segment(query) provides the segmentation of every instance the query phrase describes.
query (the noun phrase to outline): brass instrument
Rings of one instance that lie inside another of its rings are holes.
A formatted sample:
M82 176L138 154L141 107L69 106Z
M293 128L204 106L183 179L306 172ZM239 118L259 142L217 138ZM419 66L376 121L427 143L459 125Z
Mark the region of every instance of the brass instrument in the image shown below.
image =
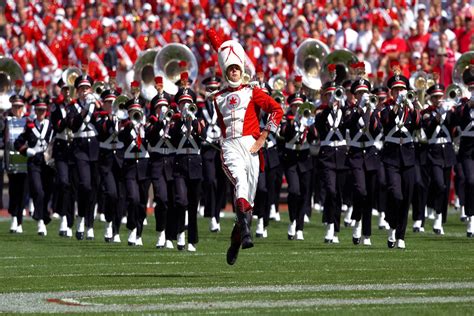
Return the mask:
M315 108L313 104L309 102L305 102L300 106L299 106L297 110L299 118L300 117L308 118L311 117L314 111L314 107Z
M143 123L144 114L142 109L138 109L134 108L129 111L128 112L129 119L130 119L133 125L135 125L135 126L140 124Z
M165 45L156 55L153 66L154 76L163 76L163 83L164 91L172 95L176 94L178 90L178 86L174 83L180 80L180 76L183 71L188 71L189 79L194 83L197 78L198 72L198 66L197 61L192 51L186 45L175 43ZM182 69L179 64L182 61L186 62L186 68Z
M13 59L0 56L0 110L8 110L11 106L9 99L12 93L22 94L23 87L18 91L14 91L13 87L14 87L16 81L20 80L24 81L24 75L22 70L19 64Z
M107 86L105 82L103 81L96 81L92 86L92 91L94 95L95 95L97 99L100 99L101 94L107 89Z
M287 84L285 77L281 75L275 75L269 79L269 84L272 89L272 92L271 97L276 101L282 105L284 105L285 97L282 91L284 90Z
M68 67L62 74L62 79L64 83L68 88L69 86L69 98L74 100L75 96L75 89L74 84L76 79L80 76L81 76L82 72L79 68L75 67ZM71 100L67 100L68 102Z
M460 87L462 93L462 97L469 97L470 95L468 87L464 84L463 78L463 74L466 69L470 67L470 61L474 59L474 51L470 51L461 55L461 56L457 61L453 69L452 78L453 83Z
M368 94L368 95L367 99L363 98L360 103L360 107L369 107L373 110L375 109L378 103L378 97L374 94Z
M445 95L447 100L456 103L454 104L458 104L463 95L461 87L455 84L452 84L447 87Z
M342 84L345 80L350 79L352 76L350 72L350 65L358 62L358 58L355 54L348 50L335 50L324 58L322 65L321 78L322 82L333 80L328 70L328 65L332 64L336 65L336 78L334 79L337 84Z
M123 120L128 118L128 114L127 110L125 106L126 103L129 99L129 97L125 95L119 95L114 101L112 104L112 114L118 118L119 120Z
M419 101L422 108L425 104L426 98L426 90L430 87L436 83L436 82L432 74L428 74L423 71L420 70L412 74L409 79L410 86L416 89L417 93L417 98Z
M170 121L174 115L175 114L174 110L170 109L169 109L165 112L164 117L166 121Z
M159 52L155 49L149 49L142 52L134 65L134 80L140 82L141 94L147 101L151 101L151 100L157 93L157 92L154 86L155 84L154 80L155 76L154 63L156 56Z
M307 39L298 46L295 52L294 68L297 75L301 75L304 86L312 90L318 90L322 87L321 75L322 63L324 58L327 57L330 51L328 46L319 40L313 39Z

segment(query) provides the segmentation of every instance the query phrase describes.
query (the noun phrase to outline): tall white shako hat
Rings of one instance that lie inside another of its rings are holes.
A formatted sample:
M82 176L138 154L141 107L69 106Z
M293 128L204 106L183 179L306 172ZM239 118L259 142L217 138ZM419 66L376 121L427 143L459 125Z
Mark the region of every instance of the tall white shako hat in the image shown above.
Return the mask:
M236 65L240 67L243 76L245 69L244 65L245 59L245 53L244 49L240 43L234 40L229 40L222 43L222 40L215 30L216 29L211 28L206 32L209 39L212 45L218 54L218 61L222 71L223 77L230 87L235 88L239 87L242 83L242 78L237 82L233 82L228 79L226 73L228 67L232 65Z

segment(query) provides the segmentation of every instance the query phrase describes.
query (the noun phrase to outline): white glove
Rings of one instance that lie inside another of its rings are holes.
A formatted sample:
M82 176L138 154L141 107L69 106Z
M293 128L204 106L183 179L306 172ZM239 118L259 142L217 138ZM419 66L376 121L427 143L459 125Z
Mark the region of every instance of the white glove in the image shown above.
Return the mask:
M27 157L32 157L36 155L36 151L32 148L28 148L26 151Z

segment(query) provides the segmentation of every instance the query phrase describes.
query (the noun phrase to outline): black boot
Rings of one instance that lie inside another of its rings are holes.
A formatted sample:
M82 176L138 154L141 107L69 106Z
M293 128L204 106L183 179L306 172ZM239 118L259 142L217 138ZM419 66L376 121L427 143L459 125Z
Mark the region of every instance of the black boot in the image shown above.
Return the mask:
M233 228L231 235L231 244L229 248L228 249L226 258L229 265L233 265L236 262L241 244L240 229L239 225L236 223Z
M247 212L245 213L238 211L237 210L237 215L238 223L240 227L241 243L242 249L246 249L251 248L254 246L253 242L251 238L251 234L250 227L252 216L251 212Z

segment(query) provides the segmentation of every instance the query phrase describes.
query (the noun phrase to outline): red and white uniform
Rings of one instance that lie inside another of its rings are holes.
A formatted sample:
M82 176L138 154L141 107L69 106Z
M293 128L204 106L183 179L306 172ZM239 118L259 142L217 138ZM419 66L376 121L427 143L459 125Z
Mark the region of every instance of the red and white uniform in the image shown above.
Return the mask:
M254 87L247 85L242 85L237 88L227 88L217 93L214 99L214 104L217 112L219 124L223 134L224 139L222 145L223 167L225 172L235 188L235 199L244 198L252 207L256 191L259 172L259 154L250 154L250 149L260 135L259 115L260 109L270 114L268 122L265 128L269 131L276 132L278 126L283 115L283 112L279 104L266 94L259 88Z

